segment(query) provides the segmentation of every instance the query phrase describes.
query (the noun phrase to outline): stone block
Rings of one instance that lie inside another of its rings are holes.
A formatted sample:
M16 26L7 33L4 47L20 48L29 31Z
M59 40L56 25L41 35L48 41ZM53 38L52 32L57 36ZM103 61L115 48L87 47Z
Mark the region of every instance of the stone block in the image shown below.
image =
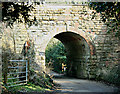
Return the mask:
M42 21L42 25L49 25L49 21Z
M45 21L49 21L49 16L43 16L42 18L43 22L45 19Z
M50 21L54 21L58 19L58 17L56 16L50 16L50 20L49 18Z
M55 22L53 21L49 21L49 24L52 26L56 25L55 24Z
M0 46L0 55L2 52L2 48Z

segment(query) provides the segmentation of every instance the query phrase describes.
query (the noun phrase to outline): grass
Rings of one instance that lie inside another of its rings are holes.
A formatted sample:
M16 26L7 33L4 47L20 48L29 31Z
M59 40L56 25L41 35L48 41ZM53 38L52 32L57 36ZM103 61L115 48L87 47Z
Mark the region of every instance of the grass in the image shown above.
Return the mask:
M1 94L19 94L19 92L41 92L50 91L50 89L48 89L41 87L37 85L35 85L29 82L28 84L19 86L11 87L3 87L6 88L6 90L4 89L3 93Z

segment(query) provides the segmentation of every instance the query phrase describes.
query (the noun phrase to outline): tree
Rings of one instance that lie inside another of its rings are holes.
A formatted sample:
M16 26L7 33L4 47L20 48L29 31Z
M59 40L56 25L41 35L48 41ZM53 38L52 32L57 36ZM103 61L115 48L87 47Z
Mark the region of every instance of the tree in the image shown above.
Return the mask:
M14 22L17 21L23 23L24 21L24 23L29 25L27 26L31 26L36 21L36 17L34 15L34 19L30 19L30 15L31 17L30 12L34 9L33 5L34 7L33 3L25 2L2 2L2 21L7 23L7 27L8 26L12 27Z
M115 34L120 40L120 2L89 2L89 7L93 9L94 9L101 14L103 22L105 22L108 27L108 33L112 32L111 31L115 32Z
M46 54L45 52L46 60L46 65L50 63L48 62L51 62L53 66L53 70L59 73L63 72L62 71L62 63L66 64L66 54L67 56L66 50L63 44L61 44L63 43L58 40L54 38L52 39L51 39L46 48Z

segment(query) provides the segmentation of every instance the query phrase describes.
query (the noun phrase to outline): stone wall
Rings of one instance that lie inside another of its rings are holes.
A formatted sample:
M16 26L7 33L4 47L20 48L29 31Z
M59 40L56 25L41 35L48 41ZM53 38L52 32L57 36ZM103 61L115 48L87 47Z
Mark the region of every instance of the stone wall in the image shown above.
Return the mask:
M0 26L0 93L2 93L1 87L2 77L2 37L1 30L2 26Z
M2 78L2 26L1 22L2 16L2 12L1 8L2 6L0 2L0 93L2 93L2 88L1 90L2 86L1 88L2 84L1 86Z
M120 73L119 68L120 67L119 62L119 57L120 53L119 50L120 52L119 48L120 50L119 44L120 46L119 39L117 37L116 38L114 33L108 34L104 32L101 32L98 36L98 38L96 38L100 41L95 42L96 46L96 53L98 65L96 62L95 67L94 71L95 69L96 71L96 78L100 79L100 78L104 80L112 83L119 84L119 80L120 81L118 78L120 77Z
M67 5L69 6L46 5L47 6L43 5L42 6L36 5L36 9L33 12L37 18L37 21L38 25L34 26L32 26L29 28L27 30L29 34L29 38L34 41L35 46L36 60L37 64L42 66L42 65L44 66L45 59L44 54L40 55L40 53L44 53L45 51L46 46L51 38L60 33L65 32L72 32L78 34L85 39L88 44L90 48L90 53L94 55L91 55L91 59L93 56L95 59L96 55L94 57L95 51L95 47L94 40L97 40L97 34L98 36L100 32L104 31L106 26L104 24L101 19L100 14L95 12L94 10L90 10L88 6L84 5L75 6ZM92 17L95 13L95 17L94 18ZM34 19L34 14L33 17Z
M113 35L115 34L106 34L107 28L107 26L103 23L99 13L98 12L97 14L95 10L90 10L88 6L86 5L58 5L56 4L52 5L48 3L45 4L41 5L35 5L35 9L30 13L32 14L31 19L33 19L35 15L37 19L36 24L30 27L24 24L20 24L16 23L15 22L14 27L12 30L14 31L15 41L16 53L21 53L24 45L25 41L30 40L31 40L34 45L32 47L34 51L35 55L34 56L35 60L30 64L37 70L35 71L41 71L41 70L45 71L45 49L47 45L51 38L52 38L58 34L65 32L69 32L77 34L84 40L85 40L88 45L90 50L89 55L90 55L86 62L81 62L80 65L77 62L75 66L80 66L77 71L77 74L84 75L82 76L85 78L91 78L96 79L94 78L101 79L108 79L104 76L109 75L106 77L110 78L108 77L112 74L106 74L111 71L114 66L118 67L119 51L118 47L120 46L118 44L119 40ZM85 61L86 57L82 60ZM84 50L86 49L82 48L80 48ZM82 74L81 74L81 70L82 70ZM120 76L118 74L118 73L116 75ZM80 76L76 76L79 77L80 79ZM106 70L109 69L109 71ZM80 67L83 66L85 67Z

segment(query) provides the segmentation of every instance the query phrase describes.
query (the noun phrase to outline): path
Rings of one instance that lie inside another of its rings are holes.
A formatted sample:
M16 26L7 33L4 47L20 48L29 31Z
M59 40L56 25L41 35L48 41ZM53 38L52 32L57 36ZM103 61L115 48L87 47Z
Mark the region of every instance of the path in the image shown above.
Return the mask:
M60 86L59 88L58 86L57 92L94 92L98 93L97 92L101 93L110 92L108 93L112 92L110 93L115 92L119 89L118 88L113 86L107 85L103 83L89 80L85 80L73 78L61 78L60 76L62 76L56 73L52 72L52 76L53 75L58 77L53 79L55 83L59 84ZM59 76L60 78L58 78Z
M43 93L37 92L33 92L19 93L22 94L120 94L120 92L118 92L118 88L114 86L110 85L107 85L103 83L89 80L87 80L72 78L63 76L63 74L58 74L54 72L51 72L50 75L53 75L54 78L53 81L58 84L58 85L56 89L56 90L47 91Z
M61 92L114 92L118 89L116 87L110 86L107 85L102 83L88 80L75 79L71 79L67 78L68 79L54 79L54 83L55 82L58 84L60 84L60 87L56 90L59 90Z

